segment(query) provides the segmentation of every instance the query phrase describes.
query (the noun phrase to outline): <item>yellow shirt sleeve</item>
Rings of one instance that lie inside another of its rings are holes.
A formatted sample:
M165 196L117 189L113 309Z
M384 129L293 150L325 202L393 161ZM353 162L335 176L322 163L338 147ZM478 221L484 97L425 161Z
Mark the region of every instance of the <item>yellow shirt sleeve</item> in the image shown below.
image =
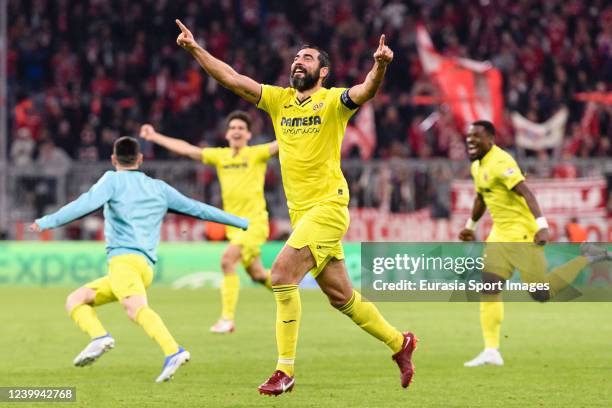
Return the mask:
M220 155L222 151L222 149L218 148L206 148L202 149L202 162L205 164L216 166L219 162Z
M479 163L478 161L473 161L475 162L472 162L470 169L471 176L473 180L474 190L478 193L477 171Z
M255 154L256 161L261 162L265 162L271 157L270 152L270 145L273 143L264 143L266 144L262 144L254 146L253 146Z
M508 190L512 190L516 185L525 179L518 165L515 160L510 157L508 157L496 165L496 176L501 182Z
M280 87L262 84L261 95L259 102L257 104L257 108L261 109L271 115L271 117L275 117L279 111L280 107L280 99L284 90L285 89Z
M345 123L350 119L355 112L357 112L359 105L351 105L351 101L348 100L348 88L331 88L330 91L331 96L331 100L334 105L335 109L338 114L340 119Z

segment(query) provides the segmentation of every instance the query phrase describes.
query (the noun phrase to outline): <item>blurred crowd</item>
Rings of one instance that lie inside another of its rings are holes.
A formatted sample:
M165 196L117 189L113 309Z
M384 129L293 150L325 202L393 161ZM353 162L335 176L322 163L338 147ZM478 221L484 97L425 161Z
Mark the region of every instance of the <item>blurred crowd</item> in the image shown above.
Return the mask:
M303 0L297 3L278 0L223 0L219 1L115 0L8 0L9 27L8 70L11 139L10 157L19 166L39 160L61 172L73 160L95 160L108 158L117 135L136 135L141 122L151 122L164 132L201 145L223 145L223 116L238 107L253 113L255 142L273 139L271 123L264 114L211 81L189 55L175 44L178 31L173 19L179 16L208 51L260 82L288 86L288 73L297 45L314 43L329 51L332 61L331 85L349 86L363 80L371 66L379 35L384 32L395 56L381 91L375 101L377 140L375 158L435 157L465 159L464 139L445 108L410 103L415 95L432 95L437 92L421 68L415 45L414 26L423 20L438 50L449 55L492 61L503 73L506 111L517 111L533 121L544 121L563 105L571 110L563 151L564 157L611 156L612 107L575 101L575 92L603 90L612 82L612 7L604 0L463 0L453 1L345 0L335 1ZM499 132L498 143L511 150L515 144L509 120ZM147 144L145 152L149 158L168 158L167 153ZM425 120L435 111L436 121Z

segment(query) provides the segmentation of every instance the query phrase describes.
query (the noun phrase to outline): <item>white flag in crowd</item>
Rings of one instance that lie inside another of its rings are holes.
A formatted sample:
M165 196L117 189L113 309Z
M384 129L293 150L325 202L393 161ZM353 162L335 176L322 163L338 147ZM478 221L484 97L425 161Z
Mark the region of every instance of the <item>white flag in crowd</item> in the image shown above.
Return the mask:
M531 150L536 150L549 149L559 147L562 143L566 124L568 117L568 112L567 108L562 108L546 122L542 123L535 123L529 120L518 113L514 112L512 115L512 120L516 136L516 144L520 147Z

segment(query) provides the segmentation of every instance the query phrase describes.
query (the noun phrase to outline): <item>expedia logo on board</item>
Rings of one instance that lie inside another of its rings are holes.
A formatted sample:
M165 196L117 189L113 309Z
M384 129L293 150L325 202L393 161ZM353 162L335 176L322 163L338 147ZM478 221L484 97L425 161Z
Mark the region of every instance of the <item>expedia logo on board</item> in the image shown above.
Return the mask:
M281 122L281 126L294 127L304 126L321 125L321 116L311 116L309 117L288 118L282 117Z

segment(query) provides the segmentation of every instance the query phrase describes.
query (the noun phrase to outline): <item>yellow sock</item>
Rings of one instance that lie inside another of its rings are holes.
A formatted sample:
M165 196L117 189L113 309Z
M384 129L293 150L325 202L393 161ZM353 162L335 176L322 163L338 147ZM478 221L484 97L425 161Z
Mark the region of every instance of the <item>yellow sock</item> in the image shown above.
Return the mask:
M387 322L372 302L362 301L361 293L354 291L351 299L343 306L337 309L350 318L360 327L368 333L385 343L391 349L394 354L400 351L404 341L404 337L401 332Z
M83 304L75 307L71 310L70 315L71 319L77 324L80 329L88 334L92 339L106 335L107 333L97 316L95 311L91 305Z
M166 356L172 355L178 352L179 347L175 340L157 313L147 306L145 306L138 310L136 317L136 321L154 341L156 341L163 351Z
M276 328L276 335L278 354L278 360L276 369L284 372L290 376L294 376L294 362L296 351L299 327L301 315L301 304L299 291L297 285L279 285L272 287L277 305Z
M223 319L234 321L236 307L238 300L240 281L237 273L232 273L230 274L224 274L221 289L222 311L221 315Z
M271 277L271 270L266 270L266 279L262 283L267 289L272 290Z
M578 275L589 263L588 258L582 256L578 256L565 264L555 268L548 274L545 276L550 286L550 293L551 297L554 296L574 281Z
M490 348L499 349L500 343L500 330L504 315L504 306L501 295L500 293L495 295L483 295L480 305L480 315L481 325L485 346L485 348Z

